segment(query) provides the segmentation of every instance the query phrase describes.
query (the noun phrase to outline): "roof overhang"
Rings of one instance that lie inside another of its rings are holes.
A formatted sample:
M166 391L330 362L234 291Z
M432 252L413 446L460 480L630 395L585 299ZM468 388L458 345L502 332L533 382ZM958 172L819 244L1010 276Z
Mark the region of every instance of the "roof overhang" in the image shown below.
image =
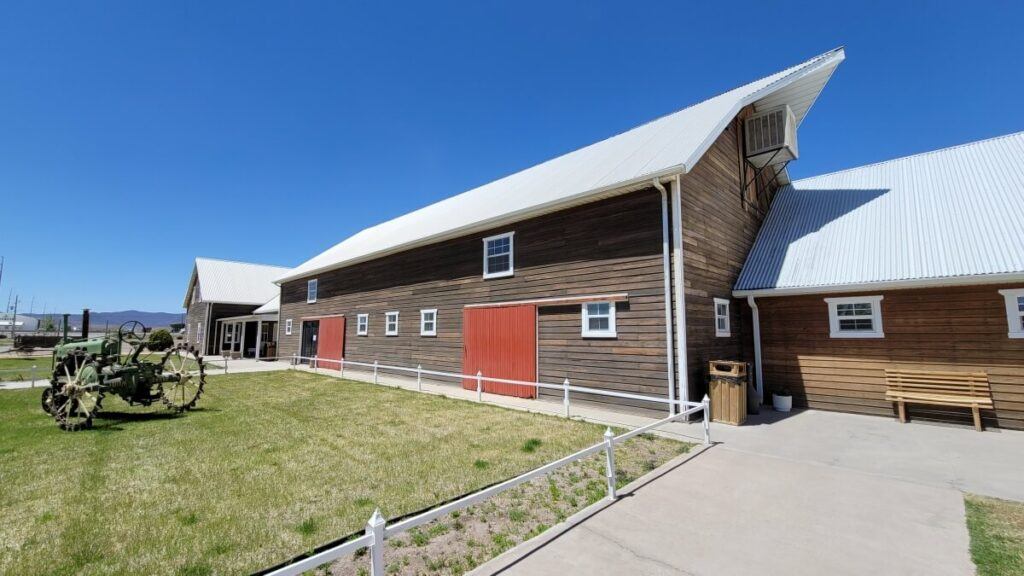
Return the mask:
M886 291L891 290L950 287L973 285L985 285L1024 282L1024 271L1015 273L993 274L917 279L837 285L742 290L732 291L733 296L738 298L753 297L777 297L822 294Z

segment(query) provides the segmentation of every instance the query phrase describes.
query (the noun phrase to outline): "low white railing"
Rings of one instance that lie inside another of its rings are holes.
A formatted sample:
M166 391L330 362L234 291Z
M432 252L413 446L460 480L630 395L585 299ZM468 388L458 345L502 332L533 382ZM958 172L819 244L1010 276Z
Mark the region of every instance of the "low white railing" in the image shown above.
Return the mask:
M423 525L451 513L471 506L524 483L552 472L571 463L600 452L605 452L607 495L609 500L617 499L616 486L615 446L631 438L698 412L703 412L704 445L710 444L709 400L706 395L701 403L688 402L570 385L567 379L561 386L541 383L486 377L479 372L475 375L468 375L428 370L381 364L377 361L366 363L347 360L332 360L292 355L293 365L301 360L310 361L312 370L317 370L320 363L337 363L343 375L345 365L373 368L373 382L378 383L380 369L416 373L418 388L422 391L422 375L431 375L476 380L478 401L482 401L482 381L563 390L568 413L568 397L570 391L665 404L681 408L680 412L616 436L610 428L606 429L601 442L502 482L423 512L388 524L377 508L366 524L363 535L264 572L267 576L290 576L297 575L365 548L369 550L371 576L383 576L385 572L383 554L386 539Z
M8 369L0 370L0 374L7 373L13 373L24 374L28 372L30 376L30 385L34 389L36 380L37 365L33 365L26 370L25 368L19 369ZM0 386L4 385L4 381L0 381ZM19 381L11 381L14 382L21 382Z

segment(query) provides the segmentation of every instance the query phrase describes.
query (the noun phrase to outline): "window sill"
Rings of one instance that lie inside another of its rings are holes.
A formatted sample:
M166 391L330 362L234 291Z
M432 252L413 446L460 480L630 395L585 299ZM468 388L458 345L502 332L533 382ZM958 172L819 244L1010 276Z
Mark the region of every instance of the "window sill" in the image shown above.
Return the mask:
M721 332L716 332L715 336L724 338L731 337L731 333L729 332L719 333Z
M853 332L830 332L830 338L837 339L858 339L873 338L877 339L884 338L884 333L872 332L859 333Z
M510 277L514 275L514 270L508 270L510 271L491 273L486 273L483 275L483 279L492 279Z
M585 339L613 339L617 338L617 333L582 333L581 337Z
M1010 332L1009 334L1008 332L1008 337L1012 339L1024 339L1024 332Z

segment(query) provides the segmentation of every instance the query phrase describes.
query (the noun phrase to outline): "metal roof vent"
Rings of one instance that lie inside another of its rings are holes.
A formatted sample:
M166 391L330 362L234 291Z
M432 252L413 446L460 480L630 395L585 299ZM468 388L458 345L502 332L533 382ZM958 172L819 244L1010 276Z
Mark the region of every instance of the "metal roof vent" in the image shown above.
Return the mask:
M765 166L782 164L798 158L797 137L797 128L795 116L789 106L785 106L758 113L747 118L745 122L746 150L747 160L756 167L760 168Z

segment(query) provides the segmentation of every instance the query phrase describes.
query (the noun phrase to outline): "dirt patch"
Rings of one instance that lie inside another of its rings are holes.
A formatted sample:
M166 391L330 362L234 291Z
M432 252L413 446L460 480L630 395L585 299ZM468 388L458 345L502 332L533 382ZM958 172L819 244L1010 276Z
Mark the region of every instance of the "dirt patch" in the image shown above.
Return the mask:
M387 574L446 575L463 574L518 544L536 536L580 510L607 496L604 452L564 467L548 475L519 486L478 505L451 514L421 527L388 540L384 555ZM617 486L621 487L673 458L690 450L694 445L645 434L616 447ZM320 573L338 576L363 576L369 574L369 560L364 552L321 568ZM488 462L478 462L477 466L488 466Z

